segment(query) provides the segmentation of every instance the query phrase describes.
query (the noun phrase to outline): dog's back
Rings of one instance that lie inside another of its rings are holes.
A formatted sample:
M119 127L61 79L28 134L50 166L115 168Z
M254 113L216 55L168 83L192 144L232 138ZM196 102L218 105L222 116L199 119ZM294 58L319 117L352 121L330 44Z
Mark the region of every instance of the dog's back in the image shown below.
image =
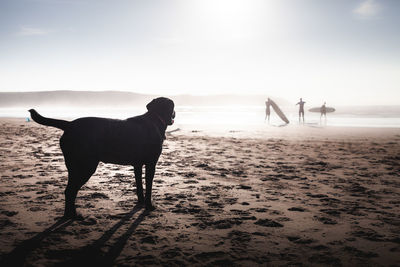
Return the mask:
M86 156L95 157L98 161L127 165L133 165L137 163L145 164L145 161L153 161L157 159L161 153L163 139L158 129L147 115L142 115L125 120L121 120L91 117L82 118L72 121L64 133L60 141L61 147L63 151L75 152Z

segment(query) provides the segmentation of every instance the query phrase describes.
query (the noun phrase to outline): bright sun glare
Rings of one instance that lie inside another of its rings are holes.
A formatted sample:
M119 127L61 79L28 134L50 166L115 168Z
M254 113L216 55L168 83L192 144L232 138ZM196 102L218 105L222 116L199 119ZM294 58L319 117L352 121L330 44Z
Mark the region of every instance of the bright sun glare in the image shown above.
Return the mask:
M248 38L255 34L259 34L259 30L263 27L268 26L264 23L269 20L270 15L265 5L265 1L251 0L247 1L241 0L208 0L204 1L195 1L192 7L195 11L196 15L196 23L201 24L197 26L205 36L214 40L226 41L234 39L235 40Z

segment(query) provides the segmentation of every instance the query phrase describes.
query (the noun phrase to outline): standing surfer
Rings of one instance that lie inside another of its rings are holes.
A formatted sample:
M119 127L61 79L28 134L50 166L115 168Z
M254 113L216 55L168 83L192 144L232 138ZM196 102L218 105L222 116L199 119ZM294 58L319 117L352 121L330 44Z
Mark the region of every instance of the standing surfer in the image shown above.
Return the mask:
M299 105L299 123L301 120L301 116L303 119L303 124L304 122L304 104L307 103L303 101L301 97L300 100L296 105Z
M268 124L270 121L270 107L271 105L269 97L265 103L266 105L266 114L265 121L268 117Z

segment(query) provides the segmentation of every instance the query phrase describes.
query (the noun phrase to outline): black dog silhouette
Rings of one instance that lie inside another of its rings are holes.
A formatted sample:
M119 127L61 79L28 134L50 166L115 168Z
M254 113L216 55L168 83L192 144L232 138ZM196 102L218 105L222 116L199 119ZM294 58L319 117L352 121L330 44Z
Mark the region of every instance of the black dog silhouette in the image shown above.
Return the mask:
M64 133L60 140L60 144L68 171L68 182L65 192L65 217L76 217L75 200L79 189L86 183L96 170L99 162L110 163L133 166L136 179L138 203L145 204L146 210L154 210L151 200L152 183L155 172L155 167L161 153L167 125L172 125L175 114L173 101L167 98L161 97L152 100L147 106L148 112L142 115L122 120L92 117L80 118L70 122L69 121L46 118L37 113L34 109L29 110L32 119L37 123L62 129ZM143 164L145 168L146 193L144 198L142 182L142 170Z

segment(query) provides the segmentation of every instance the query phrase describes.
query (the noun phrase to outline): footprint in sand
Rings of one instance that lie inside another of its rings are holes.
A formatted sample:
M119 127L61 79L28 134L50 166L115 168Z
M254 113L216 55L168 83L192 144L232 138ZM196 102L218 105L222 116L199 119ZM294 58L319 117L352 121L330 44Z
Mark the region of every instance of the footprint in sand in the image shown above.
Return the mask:
M237 246L246 246L246 243L251 241L251 233L235 230L232 231L228 233L228 238L230 239L231 243Z
M5 219L0 219L0 230L4 229L6 227L13 226L17 225L16 224L12 222L12 221L7 218L3 218Z
M259 219L259 220L254 223L254 224L266 227L283 227L283 225L279 223L269 219Z
M334 220L329 218L325 217L314 216L315 219L323 223L323 224L327 224L332 225L337 224L337 221Z
M308 210L302 207L294 207L287 209L290 211L294 211L303 212L308 211Z
M0 214L3 214L9 217L11 217L19 213L15 211L8 211L4 210L0 212L2 213Z
M332 216L339 217L341 213L340 211L333 209L321 209L320 212L322 212Z
M379 255L377 253L373 252L368 252L362 251L354 247L348 246L346 246L342 249L345 251L353 255L354 256L362 258L369 258L378 257Z
M249 190L253 188L251 186L243 185L239 185L238 184L237 189L240 189Z
M292 242L298 244L310 244L314 242L315 242L315 240L307 238L304 238L306 239L296 236L288 236L287 239Z
M153 236L149 235L151 236L147 236L141 239L141 243L154 244L156 244L158 242L158 238L157 236Z

